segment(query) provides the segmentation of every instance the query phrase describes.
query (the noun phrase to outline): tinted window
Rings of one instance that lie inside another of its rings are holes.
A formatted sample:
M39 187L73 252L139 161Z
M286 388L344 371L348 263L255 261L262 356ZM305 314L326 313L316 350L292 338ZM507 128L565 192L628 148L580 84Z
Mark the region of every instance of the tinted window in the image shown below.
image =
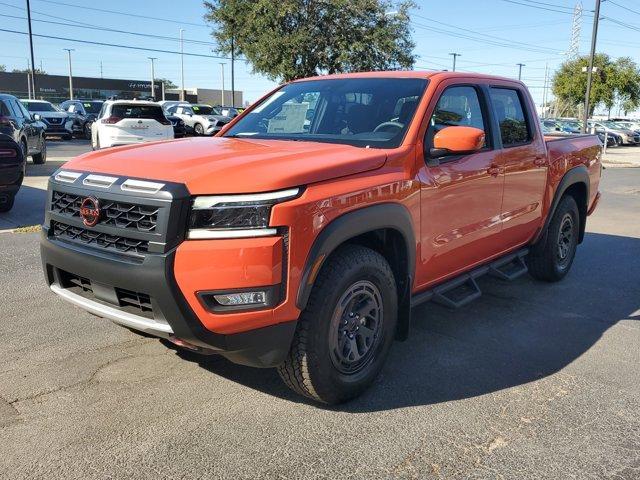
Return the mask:
M123 119L127 119L131 118L136 119L152 119L165 121L166 119L160 106L152 105L119 104L114 104L112 107L111 116Z
M501 88L491 88L491 99L498 123L499 123L503 146L506 147L526 143L531 140L530 131L524 110L521 98L517 90Z
M447 88L440 97L430 121L430 126L428 132L428 144L431 145L433 137L437 132L448 126L467 126L477 128L486 132L485 122L478 95L477 90L470 86L456 86Z
M427 84L427 79L410 79L350 78L304 81L286 85L264 100L230 129L225 136L250 136L256 138L289 139L347 144L360 147L391 148L399 146L412 120L420 98ZM396 112L396 107L400 102L402 107Z
M22 105L26 106L29 111L36 112L54 112L58 111L52 104L43 102L22 102Z
M0 101L0 116L11 116L11 114L8 107L7 106L3 101Z
M215 114L212 107L204 105L194 105L192 106L193 112L197 115L208 115Z
M82 107L83 106L86 113L90 113L94 114L100 112L102 106L102 102L86 102L82 103Z
M19 102L15 100L11 99L9 101L10 108L14 111L14 116L19 119L26 118L24 113Z

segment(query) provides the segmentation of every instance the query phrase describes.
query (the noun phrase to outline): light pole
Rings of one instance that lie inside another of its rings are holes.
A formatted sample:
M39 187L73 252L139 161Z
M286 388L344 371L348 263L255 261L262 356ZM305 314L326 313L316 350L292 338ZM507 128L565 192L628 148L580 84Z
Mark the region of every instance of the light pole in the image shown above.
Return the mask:
M26 0L27 14L28 25L29 41L30 46L31 66L31 75L33 98L37 98L36 93L36 78L35 71L34 52L32 34L31 14L30 5L30 0Z
M225 82L224 73L224 67L225 63L224 62L220 62L221 68L221 81L222 85L221 96L221 106L225 106L225 87L224 80Z
M590 96L595 53L597 38L601 0L596 0L592 36L589 64L587 72L587 81L584 107L582 133L587 133L587 124L589 116L590 102Z
M520 82L522 75L522 68L527 65L521 63L517 63L519 64L515 64L519 67L518 79Z
M449 55L453 56L453 62L452 71L456 72L456 60L458 56L461 56L461 54L457 53L449 53Z
M156 57L149 57L147 58L151 60L151 95L153 99L154 101L155 99L155 78L154 65L154 61L158 58Z
M231 102L231 107L235 107L235 93L234 74L235 48L234 42L234 38L232 34L231 39L231 91L232 95Z
M180 44L181 66L181 91L180 98L183 102L185 100L185 96L184 91L185 93L184 72L184 46L183 37L184 29L180 27Z
M68 56L69 76L69 87L70 99L72 100L74 99L73 94L73 88L72 73L71 52L76 50L74 49L66 49L66 48L62 50L64 50L68 52Z

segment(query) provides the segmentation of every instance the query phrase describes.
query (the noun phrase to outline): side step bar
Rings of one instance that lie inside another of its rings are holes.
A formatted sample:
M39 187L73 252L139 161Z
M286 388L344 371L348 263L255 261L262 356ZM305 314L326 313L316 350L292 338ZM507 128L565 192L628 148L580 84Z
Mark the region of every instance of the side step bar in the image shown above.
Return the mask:
M524 257L529 253L526 248L496 260L486 265L481 266L433 288L412 296L411 303L412 308L428 301L433 301L449 308L459 308L464 306L480 297L482 293L477 282L477 278L487 274L505 281L511 281L528 272Z

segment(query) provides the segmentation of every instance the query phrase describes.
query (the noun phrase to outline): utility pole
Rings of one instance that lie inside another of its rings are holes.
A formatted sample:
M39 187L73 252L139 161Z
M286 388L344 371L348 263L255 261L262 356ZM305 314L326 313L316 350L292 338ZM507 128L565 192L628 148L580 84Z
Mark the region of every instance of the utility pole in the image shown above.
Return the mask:
M448 54L453 56L453 64L452 71L456 72L456 60L458 56L461 56L461 54L457 53L450 53Z
M162 82L161 83L161 89L162 97L162 101L165 101L165 85L164 81Z
M598 30L601 0L596 0L594 18L592 36L589 64L587 72L587 81L584 107L582 133L586 133L590 106L590 96L595 54L596 49L597 35Z
M225 81L224 74L224 67L225 63L224 62L220 62L221 68L221 79L222 83L221 98L221 106L225 106L225 88L224 79Z
M230 107L235 107L235 95L234 72L234 63L235 57L234 38L232 34L231 39L231 90L232 94L231 103Z
M36 78L35 71L34 52L32 32L31 14L30 5L30 0L26 0L27 12L28 28L30 49L31 63L31 71L32 85L33 97L36 98Z
M543 118L547 118L547 114L546 105L548 99L547 99L548 77L548 64L549 63L545 64L545 74L544 78L543 95L542 107L541 111Z
M180 100L184 101L185 99L185 95L184 72L184 46L183 37L184 29L180 28L180 44L181 66L181 89Z
M71 52L75 50L76 49L66 49L66 48L62 50L64 50L68 52L69 79L69 89L70 99L72 100L74 99L73 94L72 70L71 56Z
M155 78L154 65L154 61L158 58L156 57L149 57L147 58L151 60L151 95L153 99L154 101L155 99Z
M526 66L526 65L522 63L517 63L519 64L516 64L519 68L518 80L520 81L522 76L522 67Z

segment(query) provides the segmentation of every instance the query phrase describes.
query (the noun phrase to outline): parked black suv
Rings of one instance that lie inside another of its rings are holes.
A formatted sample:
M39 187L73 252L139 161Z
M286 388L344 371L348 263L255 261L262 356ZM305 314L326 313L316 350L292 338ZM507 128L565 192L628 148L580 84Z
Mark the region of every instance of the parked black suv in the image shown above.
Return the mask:
M24 153L25 158L31 156L34 164L43 164L46 160L45 126L39 119L38 115L32 116L16 97L6 94L0 94L0 132L9 136L20 145Z
M68 100L61 103L59 107L74 118L73 130L74 134L82 136L87 139L91 139L91 126L97 117L101 109L104 102L100 100Z
M21 147L9 136L4 134L0 134L0 212L8 212L13 206L15 197L24 179L26 161Z

